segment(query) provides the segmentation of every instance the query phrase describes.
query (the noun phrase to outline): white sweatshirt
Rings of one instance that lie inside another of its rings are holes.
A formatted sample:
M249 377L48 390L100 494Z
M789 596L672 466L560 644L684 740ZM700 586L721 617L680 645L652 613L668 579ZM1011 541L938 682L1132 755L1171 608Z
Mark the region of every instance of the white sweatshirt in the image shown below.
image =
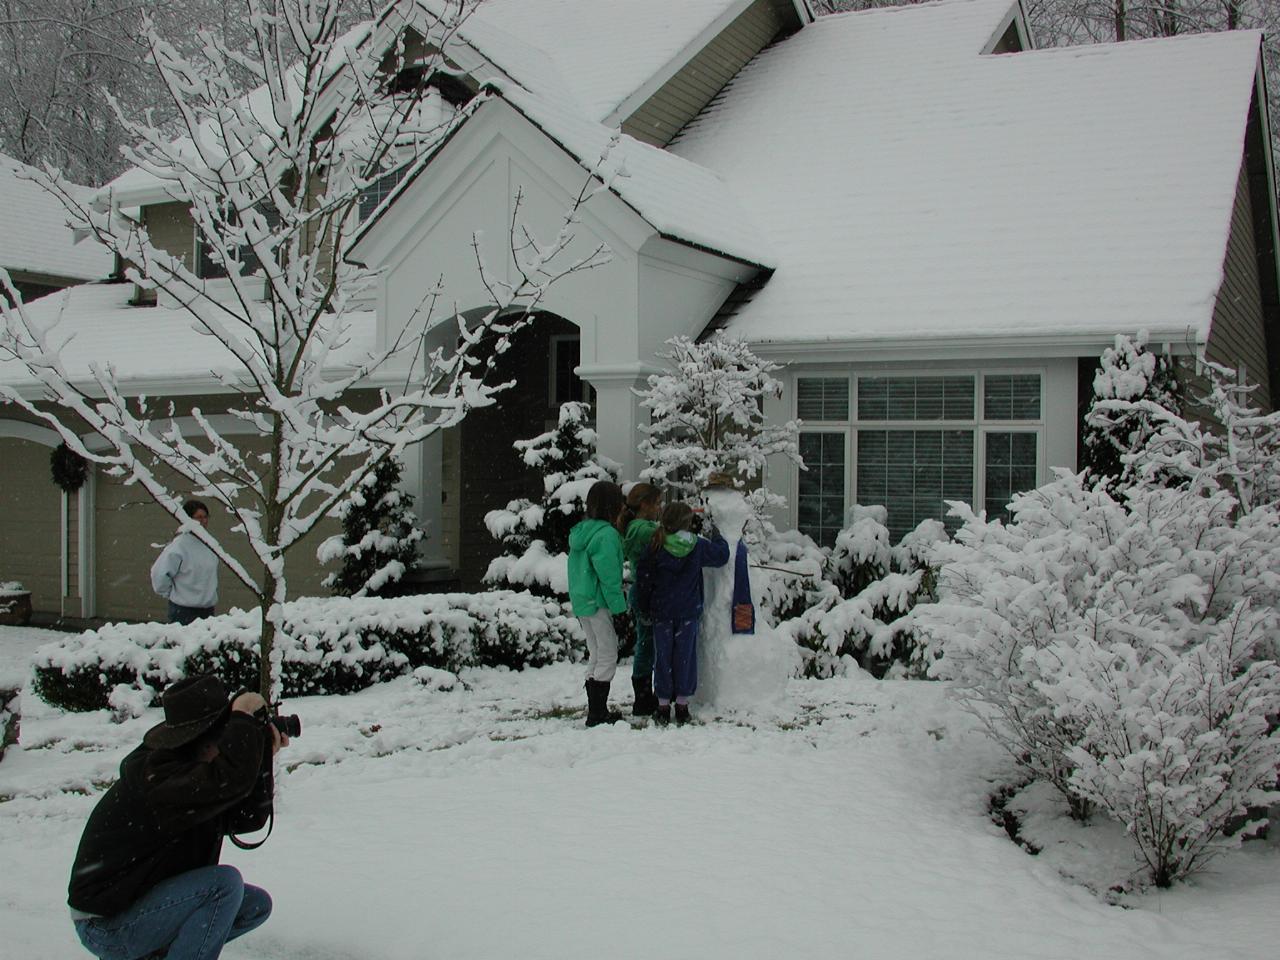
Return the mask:
M215 607L217 600L217 574L219 561L213 551L189 531L183 531L166 547L151 568L151 580L154 592L179 606L201 608Z

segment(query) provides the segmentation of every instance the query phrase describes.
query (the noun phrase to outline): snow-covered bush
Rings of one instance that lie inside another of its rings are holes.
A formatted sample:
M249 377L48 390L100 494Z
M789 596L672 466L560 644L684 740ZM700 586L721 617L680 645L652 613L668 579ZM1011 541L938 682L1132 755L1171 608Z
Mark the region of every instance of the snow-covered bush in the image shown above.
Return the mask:
M1083 466L1091 482L1101 484L1115 497L1135 480L1133 469L1123 458L1144 446L1154 431L1152 406L1175 414L1179 409L1178 396L1179 388L1173 358L1146 349L1147 334L1143 331L1133 338L1118 334L1113 347L1103 351L1093 382L1093 397L1081 431L1084 448Z
M482 594L440 594L392 598L313 598L294 600L284 606L287 642L282 649L283 696L350 693L424 666L453 671L469 666L534 667L575 656L581 642L579 626L554 602L526 593L499 591ZM257 657L258 622L253 612L236 611L183 626L174 624L110 624L40 648L34 660L36 692L49 703L70 710L93 710L111 707L111 694L120 686L150 689L156 694L175 679L203 672L216 672L230 688L255 686L259 668Z
M20 714L20 690L0 685L0 759L2 759L7 748L17 743L19 738Z
M1239 818L1280 799L1276 786L1280 759L1280 730L1269 728L1269 718L1280 711L1280 672L1274 662L1254 660L1262 636L1277 629L1276 611L1251 608L1242 600L1227 617L1217 622L1205 642L1180 651L1159 645L1144 658L1132 646L1118 645L1109 650L1092 649L1088 642L1076 645L1077 667L1046 691L1064 713L1083 723L1083 744L1067 750L1067 759L1075 765L1069 781L1072 790L1128 826L1153 883L1162 888L1194 871L1265 823L1264 818L1240 823ZM1093 697L1076 697L1077 678L1086 677Z
M1237 378L1235 370L1216 364L1205 364L1202 373L1207 387L1194 399L1196 412L1203 416L1203 420L1192 420L1148 401L1110 401L1098 405L1097 414L1115 417L1148 416L1152 430L1145 443L1124 456L1126 471L1143 482L1182 486L1194 492L1225 490L1236 500L1240 512L1248 513L1259 507L1280 503L1280 411L1264 414L1248 400L1257 387Z
M16 608L18 599L26 594L25 588L19 581L0 581L0 614L8 613Z
M668 340L669 352L659 354L672 368L670 372L649 376L647 386L639 391L642 405L651 411L651 424L640 427L645 436L639 448L648 465L640 477L663 488L667 499L695 501L711 480L722 479L745 491L759 479L769 456L781 455L802 466L798 444L799 422L769 423L764 416L763 401L781 395L782 384L772 374L781 366L754 356L744 341L718 333L701 344L683 336ZM767 534L773 531L767 520L768 512L785 501L763 487L749 491L748 500ZM755 537L748 527L748 538L754 541L768 536Z
M1280 520L1272 506L1242 515L1234 498L1223 490L1196 491L1138 483L1120 503L1101 488L1090 489L1083 476L1060 471L1053 483L1014 498L1010 522L989 522L962 505L954 508L964 521L954 543L937 546L938 602L917 607L910 618L929 640L933 675L953 680L997 741L1035 777L1055 785L1079 818L1097 804L1118 815L1154 860L1153 879L1163 883L1201 864L1209 848L1215 849L1228 822L1262 799L1253 774L1280 763L1280 740L1259 736L1255 718L1280 709L1280 675L1258 658L1273 649L1277 630L1274 601L1280 576ZM1244 621L1242 602L1257 610ZM1240 716L1215 713L1229 704Z
M514 447L525 465L543 473L543 497L537 502L525 498L509 502L505 508L486 513L485 522L489 532L502 543L502 554L491 562L484 577L485 583L528 589L547 596L567 597L567 558L569 530L584 516L587 491L598 479L617 481L619 466L596 453L596 433L589 425L589 405L571 401L561 405L556 429L528 440L515 441Z
M916 604L931 597L935 577L928 561L931 546L948 538L941 521L926 520L893 547L887 527L887 511L883 506L852 506L848 524L839 534L823 570L823 579L806 598L807 610L780 625L780 631L792 638L802 649L805 676L831 677L854 663L878 676L924 675L928 665L917 643L913 624L906 616Z
M416 567L417 545L424 535L411 509L414 497L398 489L403 467L397 457L388 457L356 487L335 513L343 524L343 533L326 539L317 550L317 558L323 565L341 561L340 569L328 575L322 583L335 594L342 596L384 596L409 572Z
M829 553L808 536L795 530L775 533L751 554L753 565L760 571L762 586L754 600L775 625L797 617L808 609L824 588L823 577Z

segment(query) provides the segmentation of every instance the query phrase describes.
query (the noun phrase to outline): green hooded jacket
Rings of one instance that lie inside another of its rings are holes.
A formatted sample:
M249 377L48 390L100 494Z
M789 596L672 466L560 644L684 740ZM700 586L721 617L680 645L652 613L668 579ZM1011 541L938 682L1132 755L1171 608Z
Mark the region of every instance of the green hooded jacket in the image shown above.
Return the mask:
M616 528L603 520L587 519L576 524L569 533L568 576L569 594L574 615L580 617L592 616L602 608L607 608L612 614L620 614L626 611L627 605L622 589L623 569L623 541Z
M624 553L627 560L632 564L633 574L635 566L648 550L654 534L658 525L656 521L637 518L629 523L624 540Z

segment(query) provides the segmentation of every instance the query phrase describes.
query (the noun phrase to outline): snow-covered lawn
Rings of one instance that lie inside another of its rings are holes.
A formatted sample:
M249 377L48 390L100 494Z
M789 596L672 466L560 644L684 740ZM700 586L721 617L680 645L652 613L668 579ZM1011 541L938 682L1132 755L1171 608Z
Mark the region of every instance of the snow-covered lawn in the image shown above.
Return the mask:
M223 855L274 895L277 911L265 928L226 948L224 957L272 960L570 960L574 958L882 958L1252 960L1273 955L1280 935L1280 844L1254 842L1173 891L1126 897L1112 907L1058 869L1095 881L1090 848L1127 858L1114 832L1054 821L1039 828L1053 841L1039 858L1022 853L986 816L986 796L1009 768L938 684L846 679L793 682L777 715L703 722L683 729L582 728L579 667L559 665L518 674L479 670L463 676L469 689L441 692L404 678L352 696L294 700L286 708L303 716L304 734L282 756L275 834L261 850ZM75 940L64 906L66 874L85 817L119 762L159 713L113 726L105 714L64 715L26 695L21 744L0 765L0 956L20 960L87 957ZM20 658L39 634L0 628L0 658ZM615 701L623 702L626 666L614 683Z

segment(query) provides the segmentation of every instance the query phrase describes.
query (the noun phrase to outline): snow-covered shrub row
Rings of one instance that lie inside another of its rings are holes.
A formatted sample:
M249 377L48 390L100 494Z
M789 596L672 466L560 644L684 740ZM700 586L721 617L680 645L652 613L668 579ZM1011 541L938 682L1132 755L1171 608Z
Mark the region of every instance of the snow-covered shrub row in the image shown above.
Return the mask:
M1203 481L1194 489L1135 484L1121 501L1065 470L1046 486L1015 498L1009 523L991 522L957 506L964 523L954 543L938 545L938 602L917 607L910 617L932 645L934 675L954 681L997 740L1033 775L1056 786L1079 817L1100 806L1123 822L1138 842L1153 881L1165 886L1240 840L1226 834L1248 811L1274 801L1280 737L1265 719L1280 712L1280 675L1272 659L1280 629L1275 602L1280 589L1280 518L1273 504L1246 512L1228 490Z
M879 676L923 675L926 670L911 621L904 616L919 602L930 598L935 576L927 560L931 546L948 538L941 521L924 521L897 545L892 545L884 506L854 506L850 509L848 524L837 536L835 546L818 566L814 552L823 555L812 541L797 534L775 539L777 553L798 555L788 566L797 573L776 575L766 593L766 608L792 614L779 622L779 630L801 647L805 676L831 678L854 664Z
M577 622L564 615L559 604L527 593L498 591L492 593L423 595L394 598L304 598L285 604L283 630L276 642L281 651L284 696L348 693L425 666L453 671L469 666L535 667L573 656L581 641ZM48 703L70 710L104 709L111 705L112 692L121 684L148 688L155 696L165 685L184 676L209 671L219 674L229 687L257 687L259 623L257 611L237 611L189 624L111 624L41 648L34 659L36 692Z

